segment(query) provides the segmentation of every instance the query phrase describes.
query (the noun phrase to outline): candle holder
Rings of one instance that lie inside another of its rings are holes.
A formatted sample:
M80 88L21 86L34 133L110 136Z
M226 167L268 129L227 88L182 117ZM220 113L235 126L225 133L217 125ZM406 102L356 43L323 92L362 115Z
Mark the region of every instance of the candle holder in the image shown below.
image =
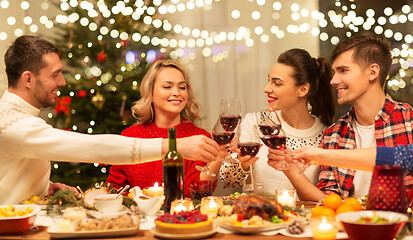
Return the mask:
M297 194L295 189L282 189L280 190L276 190L275 193L275 201L279 203L282 206L288 208L294 209L296 208Z
M376 210L391 211L403 213L407 213L406 212L408 205L405 188L404 187L403 172L399 166L387 165L377 165L374 169L366 205L366 210Z
M194 206L192 201L190 198L186 198L184 199L178 199L174 200L171 204L170 214L174 214L179 213L183 211L190 211L194 210Z
M336 235L338 232L338 226L336 221L335 218L329 217L318 217L316 218L312 218L311 221L311 228L313 235L313 239L318 240L332 240L336 239Z
M146 189L145 194L146 195L149 197L159 197L164 195L164 188L161 186L156 182L153 187L150 187Z
M217 216L218 210L224 205L223 202L222 198L218 197L211 196L207 197L203 197L201 201L201 205L200 209L201 213L208 216L213 218Z

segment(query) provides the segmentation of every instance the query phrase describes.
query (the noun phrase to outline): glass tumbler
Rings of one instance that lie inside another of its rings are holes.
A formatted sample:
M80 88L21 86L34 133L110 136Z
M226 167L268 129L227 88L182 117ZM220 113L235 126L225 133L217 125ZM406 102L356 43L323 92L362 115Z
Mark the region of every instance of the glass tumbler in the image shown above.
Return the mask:
M403 174L401 169L399 166L385 165L381 165L379 166L375 166L373 173L372 179L367 200L366 207L369 210L376 210L393 211L402 213L406 213L407 207L407 201L406 192L404 187Z
M191 194L191 197L193 201L197 200L201 200L204 197L211 196L212 194L212 182L210 181L202 180L198 180L193 182L192 181L189 185L189 189Z

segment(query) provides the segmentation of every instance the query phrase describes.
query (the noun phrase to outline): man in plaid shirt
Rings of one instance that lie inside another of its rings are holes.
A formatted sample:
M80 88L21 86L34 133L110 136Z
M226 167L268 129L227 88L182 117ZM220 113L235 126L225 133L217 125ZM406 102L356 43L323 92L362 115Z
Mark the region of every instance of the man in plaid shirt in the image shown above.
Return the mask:
M344 115L334 124L325 130L320 147L328 149L348 149L384 146L393 147L399 145L405 145L413 143L412 127L413 109L411 105L394 101L384 93L383 88L392 63L389 41L373 36L357 35L344 40L337 45L332 54L334 76L330 82L337 90L337 100L340 105L352 105L350 111ZM327 166L321 166L320 173L320 180L317 187L326 194L337 193L344 198L351 196L359 197L368 194L372 173L363 171ZM412 176L405 176L405 185L409 186L413 184Z

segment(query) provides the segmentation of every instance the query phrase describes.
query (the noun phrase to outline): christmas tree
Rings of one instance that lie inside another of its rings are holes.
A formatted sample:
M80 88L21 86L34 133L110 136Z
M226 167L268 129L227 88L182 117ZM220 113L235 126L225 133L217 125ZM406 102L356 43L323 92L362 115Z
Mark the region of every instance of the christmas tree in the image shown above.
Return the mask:
M61 1L55 0L55 4L64 12L56 17L56 28L58 29L54 42L59 49L65 66L65 77L67 85L61 88L59 97L53 113L49 114L50 123L56 127L73 131L91 134L109 133L118 134L124 129L136 121L132 116L130 109L134 102L140 98L139 91L140 82L150 64L158 58L166 58L171 50L162 46L153 41L162 39L168 32L162 28L166 21L158 20L157 11L160 1L97 0L77 1ZM85 188L89 187L93 183L105 181L108 173L109 167L93 164L53 163L51 180ZM77 149L73 149L74 155Z

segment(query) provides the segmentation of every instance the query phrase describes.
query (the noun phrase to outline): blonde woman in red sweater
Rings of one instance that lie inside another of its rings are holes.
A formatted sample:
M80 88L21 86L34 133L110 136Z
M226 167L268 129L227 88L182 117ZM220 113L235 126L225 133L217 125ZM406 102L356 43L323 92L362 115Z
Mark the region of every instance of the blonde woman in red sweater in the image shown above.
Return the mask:
M139 120L136 124L124 130L121 135L132 137L147 138L168 138L168 128L174 127L177 131L177 138L186 137L196 135L203 135L211 139L211 135L205 130L195 125L200 122L199 109L199 105L194 96L192 88L187 74L183 66L175 61L169 60L159 60L154 62L142 80L140 88L141 98L132 108L132 113ZM112 166L108 177L107 182L117 187L121 187L128 184L132 187L137 186L141 188L146 188L154 185L157 181L160 185L163 181L162 159L156 161L132 165L116 165ZM189 161L184 158L184 168L185 196L189 198L190 194L188 187L190 183L199 180L207 180L215 182L216 178L201 172L194 167L198 165L205 166L207 163L200 161ZM214 161L209 166L210 170L218 175L219 170L221 165L221 161ZM211 148L215 147L219 147L216 142L210 139L209 143ZM221 153L219 157L226 155L225 147L220 147Z

